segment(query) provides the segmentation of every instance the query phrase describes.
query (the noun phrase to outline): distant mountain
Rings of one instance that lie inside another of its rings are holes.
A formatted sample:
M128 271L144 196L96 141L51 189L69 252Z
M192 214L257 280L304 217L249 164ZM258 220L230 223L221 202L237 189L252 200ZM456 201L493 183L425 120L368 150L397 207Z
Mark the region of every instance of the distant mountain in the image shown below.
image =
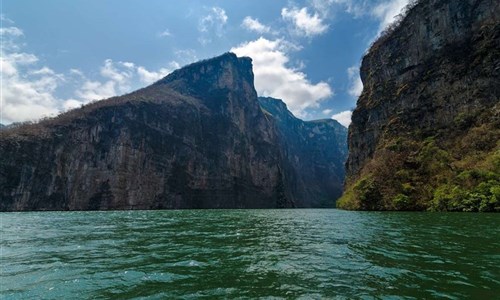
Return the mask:
M218 57L192 64L174 72L152 85L129 94L100 101L35 124L18 126L0 132L0 210L78 210L192 208L260 208L332 206L338 194L339 178L340 170L323 170L329 166L317 157L322 153L333 154L325 148L341 145L331 134L336 134L337 124L332 121L306 122L296 135L310 148L297 147L290 143L286 125L261 109L254 86L251 58L237 58L232 52ZM335 182L309 184L313 178ZM306 162L321 164L307 168L302 165ZM346 155L341 148L338 155ZM294 149L288 149L284 141Z
M278 129L278 136L284 157L289 164L285 165L289 168L287 174L297 174L291 178L287 178L291 182L292 193L298 196L300 206L311 207L329 207L333 205L332 199L336 199L341 196L344 177L344 166L347 155L347 129L333 119L329 119L310 121L303 121L297 118L288 110L286 105L282 100L260 97L259 102L266 113L273 117Z
M347 163L346 191L337 206L349 209L382 210L496 211L500 211L500 6L500 1L482 0L423 0L417 2L400 23L393 26L375 42L363 59L360 72L364 88L352 116L352 123L349 128L349 157Z

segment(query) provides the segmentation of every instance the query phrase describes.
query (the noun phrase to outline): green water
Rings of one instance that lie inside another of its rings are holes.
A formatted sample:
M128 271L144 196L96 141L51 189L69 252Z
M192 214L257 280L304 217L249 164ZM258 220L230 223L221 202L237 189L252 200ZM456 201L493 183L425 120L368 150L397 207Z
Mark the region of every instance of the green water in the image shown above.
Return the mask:
M125 299L147 297L154 299L243 298L330 299L414 298L485 299L500 299L500 214L404 213L352 212L333 210L193 210L185 211L58 212L1 213L1 258L0 299Z

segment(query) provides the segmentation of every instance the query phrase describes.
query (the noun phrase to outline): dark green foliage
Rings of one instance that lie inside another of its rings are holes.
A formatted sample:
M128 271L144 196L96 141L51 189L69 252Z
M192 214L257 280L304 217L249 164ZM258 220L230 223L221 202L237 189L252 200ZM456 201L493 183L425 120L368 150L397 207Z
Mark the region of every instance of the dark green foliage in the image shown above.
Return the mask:
M379 204L382 199L382 196L379 190L379 188L375 182L372 178L366 178L361 180L354 186L354 190L358 199L360 203L360 208L363 210L374 210L379 209Z
M490 171L478 170L471 170L462 172L452 179L452 183L439 186L434 193L430 208L431 210L446 211L479 211L483 212L500 211L500 173Z
M357 180L344 194L338 202L338 207L346 209L373 210L417 210L485 212L500 211L500 150L486 153L479 150L484 148L474 145L470 146L475 150L463 156L463 149L457 146L447 151L440 147L434 138L428 138L420 143L416 141L400 137L388 143L385 152L380 152L376 159L376 163L368 166L369 175ZM469 131L469 135L474 133L474 131Z
M399 194L391 201L393 202L396 209L399 210L406 210L410 208L411 206L411 200L409 196L404 194Z

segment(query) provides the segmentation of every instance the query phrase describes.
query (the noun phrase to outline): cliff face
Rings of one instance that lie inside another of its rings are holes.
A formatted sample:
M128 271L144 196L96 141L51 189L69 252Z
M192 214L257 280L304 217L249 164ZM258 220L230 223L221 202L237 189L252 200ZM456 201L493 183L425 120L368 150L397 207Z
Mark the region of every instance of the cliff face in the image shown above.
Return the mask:
M288 176L287 181L291 183L292 194L297 195L300 207L330 207L334 205L334 200L341 196L344 177L344 164L347 157L347 129L334 120L328 119L305 122L295 117L287 108L284 102L277 99L260 97L259 101L265 112L272 116L277 126L279 143L286 163L284 167Z
M493 0L422 0L414 7L394 30L375 42L362 61L361 74L364 88L352 117L352 123L349 129L349 156L346 166L347 170L346 191L338 207L354 209L459 210L500 210L499 170L500 164L499 140L500 100L500 2Z
M253 84L251 60L229 53L219 57L193 64L176 71L154 84L130 94L97 102L39 123L1 130L0 136L0 210L87 210L185 208L265 208L298 206L302 203L292 191L285 164L274 121L261 110Z

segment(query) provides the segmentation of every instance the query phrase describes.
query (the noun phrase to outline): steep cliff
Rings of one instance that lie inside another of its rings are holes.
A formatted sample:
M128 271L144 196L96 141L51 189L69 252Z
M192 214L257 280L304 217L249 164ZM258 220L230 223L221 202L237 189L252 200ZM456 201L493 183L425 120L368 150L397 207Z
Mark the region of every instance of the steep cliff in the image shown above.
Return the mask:
M421 0L411 9L401 23L375 42L363 59L361 69L361 76L364 88L352 117L352 123L349 129L349 148L350 152L346 166L347 170L346 192L337 205L342 208L376 210L423 210L492 211L500 208L500 2L493 0Z
M0 131L0 210L91 210L124 209L199 208L263 208L309 206L308 202L294 193L293 182L287 179L308 175L290 173L277 132L275 121L261 110L253 84L252 60L229 53L184 67L152 85L127 95L96 102L47 120Z
M279 143L286 163L284 167L288 176L287 181L291 183L291 193L296 196L301 207L330 207L334 205L334 200L341 196L344 177L344 166L347 155L347 129L334 120L329 119L310 121L303 121L297 118L288 110L286 104L280 99L259 97L259 101L264 111L273 118L277 126Z

